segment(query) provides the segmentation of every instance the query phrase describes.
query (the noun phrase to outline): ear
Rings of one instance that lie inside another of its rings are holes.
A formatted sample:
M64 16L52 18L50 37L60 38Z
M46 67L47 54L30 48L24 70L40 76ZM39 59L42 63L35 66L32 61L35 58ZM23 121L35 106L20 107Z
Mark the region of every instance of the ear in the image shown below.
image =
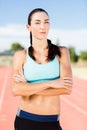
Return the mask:
M28 23L26 26L26 27L28 31L31 31L31 27Z

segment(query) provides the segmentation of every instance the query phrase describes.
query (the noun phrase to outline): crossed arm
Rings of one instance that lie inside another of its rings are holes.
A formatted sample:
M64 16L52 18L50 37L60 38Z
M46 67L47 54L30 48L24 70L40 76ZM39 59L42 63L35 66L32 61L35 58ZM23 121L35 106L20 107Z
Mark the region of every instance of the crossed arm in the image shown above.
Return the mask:
M41 95L45 95L52 96L64 94L70 94L72 89L72 74L70 62L69 53L67 49L65 48L61 48L62 56L61 55L60 66L60 78L55 80L39 83L31 84L26 82L26 81L22 72L23 68L23 66L25 59L25 52L23 51L16 52L15 56L14 54L13 64L13 68L12 85L12 91L14 95L19 96L27 96L35 94Z

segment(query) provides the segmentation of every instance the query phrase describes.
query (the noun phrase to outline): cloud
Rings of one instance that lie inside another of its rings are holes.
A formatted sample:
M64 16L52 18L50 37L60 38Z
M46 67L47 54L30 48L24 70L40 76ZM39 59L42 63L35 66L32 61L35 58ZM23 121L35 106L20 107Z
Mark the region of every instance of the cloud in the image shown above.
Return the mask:
M0 35L4 35L5 37L5 35L10 36L24 36L26 34L25 27L24 25L15 24L11 24L9 25L0 27Z
M28 46L29 42L29 35L28 31L27 31L25 26L24 25L12 24L10 25L9 25L2 27L1 25L0 30L0 51L2 51L10 48L10 47L13 42L17 42L21 43L24 47Z
M70 45L75 47L78 52L82 50L86 50L87 52L87 29L72 30L63 30L59 29L61 30L53 29L50 31L50 37L53 37L54 42L56 39L59 39L60 45L69 46L70 46Z
M50 31L48 37L49 38L55 43L58 39L60 43L60 45L68 46L71 45L75 47L78 52L81 50L87 50L87 29L71 30L55 29L50 29ZM0 26L0 51L2 51L10 48L11 44L14 42L18 42L22 44L25 48L29 46L29 32L27 30L25 25L11 24L10 25L4 26Z

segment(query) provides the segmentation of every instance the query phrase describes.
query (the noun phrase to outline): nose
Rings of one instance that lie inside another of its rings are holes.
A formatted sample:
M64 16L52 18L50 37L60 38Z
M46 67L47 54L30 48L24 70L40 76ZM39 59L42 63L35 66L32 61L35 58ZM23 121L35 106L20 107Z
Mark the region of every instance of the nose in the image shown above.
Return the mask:
M43 23L41 23L40 26L41 29L44 29L45 28L45 24Z

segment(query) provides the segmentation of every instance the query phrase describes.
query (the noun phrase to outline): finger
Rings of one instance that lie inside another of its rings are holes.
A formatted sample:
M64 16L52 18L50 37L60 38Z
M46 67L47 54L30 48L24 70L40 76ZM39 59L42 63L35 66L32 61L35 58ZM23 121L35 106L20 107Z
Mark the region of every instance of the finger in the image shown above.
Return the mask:
M64 77L61 79L68 80L72 80L72 77Z
M65 86L63 87L69 90L72 90L72 87L68 86Z
M70 80L64 80L64 83L71 84L72 84L74 83Z
M26 81L25 78L22 77L18 75L14 75L12 78L15 80L16 79L20 81Z
M73 84L72 81L64 81L64 85L72 85Z
M72 84L64 84L64 87L68 89L72 89Z
M14 78L15 81L20 82L25 82L25 80L17 78Z
M21 72L18 73L24 77L24 74Z
M17 77L22 78L24 77L20 75L13 75L13 77Z

